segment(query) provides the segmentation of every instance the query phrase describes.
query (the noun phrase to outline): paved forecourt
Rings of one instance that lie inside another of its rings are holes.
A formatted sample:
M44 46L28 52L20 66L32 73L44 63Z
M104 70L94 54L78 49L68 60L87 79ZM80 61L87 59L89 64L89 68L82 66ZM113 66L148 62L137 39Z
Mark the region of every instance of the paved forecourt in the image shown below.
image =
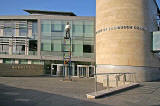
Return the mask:
M94 79L73 79L73 81L62 81L62 78L44 77L0 77L0 105L3 106L116 106L136 106L134 105L141 106L145 106L149 105L158 106L160 105L160 82L147 82L141 83L141 86L137 88L120 93L110 96L98 99L88 99L86 98L86 94L94 91Z

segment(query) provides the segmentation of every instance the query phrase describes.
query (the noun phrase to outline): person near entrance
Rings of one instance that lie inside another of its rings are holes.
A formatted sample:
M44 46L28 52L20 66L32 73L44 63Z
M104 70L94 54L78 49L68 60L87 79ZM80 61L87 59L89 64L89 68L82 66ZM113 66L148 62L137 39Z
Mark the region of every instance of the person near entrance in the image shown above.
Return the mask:
M65 27L66 34L66 38L70 38L70 31L71 27L68 21L67 24Z

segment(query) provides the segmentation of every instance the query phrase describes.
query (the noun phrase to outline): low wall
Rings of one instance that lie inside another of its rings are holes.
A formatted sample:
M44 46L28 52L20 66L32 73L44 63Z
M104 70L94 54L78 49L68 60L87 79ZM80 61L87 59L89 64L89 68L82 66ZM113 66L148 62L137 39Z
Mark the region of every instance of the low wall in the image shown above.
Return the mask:
M35 76L44 75L44 66L42 65L28 64L0 64L0 76Z

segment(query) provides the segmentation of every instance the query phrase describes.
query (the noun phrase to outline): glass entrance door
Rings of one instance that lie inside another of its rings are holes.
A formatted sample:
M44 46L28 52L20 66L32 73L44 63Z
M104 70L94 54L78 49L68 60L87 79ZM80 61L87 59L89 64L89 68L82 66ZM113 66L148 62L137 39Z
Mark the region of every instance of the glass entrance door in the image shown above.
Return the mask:
M94 77L95 71L95 66L89 66L89 77Z
M57 65L55 64L51 64L51 76L56 76L57 74Z
M82 77L86 77L86 67L79 67L79 76Z
M63 68L64 68L62 64L58 64L57 67L57 76L64 76L64 73L63 70L64 72Z

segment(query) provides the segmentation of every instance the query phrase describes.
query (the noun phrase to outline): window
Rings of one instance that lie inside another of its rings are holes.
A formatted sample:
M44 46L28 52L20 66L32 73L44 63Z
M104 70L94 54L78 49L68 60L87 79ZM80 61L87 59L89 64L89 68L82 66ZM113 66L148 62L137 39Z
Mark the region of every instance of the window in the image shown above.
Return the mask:
M94 37L94 22L92 21L84 21L84 33L85 37Z
M25 24L20 24L19 27L19 35L22 36L27 36L28 32L28 30L27 23Z
M51 36L51 21L47 20L42 20L41 24L42 22L41 26L42 36Z
M4 63L7 64L14 64L15 63L15 59L3 59Z
M0 45L0 54L8 54L9 52L9 45Z
M29 51L37 51L37 40L30 40L29 43Z
M35 64L44 64L44 61L38 60L32 60L32 62L30 63Z
M42 24L41 27L41 31L44 32L51 32L51 28L50 24Z
M4 36L14 36L15 34L15 23L13 22L4 22L4 31L3 29L4 33Z
M63 32L63 30L62 26L63 26L61 22L62 21L52 21L51 30L51 32Z
M19 60L19 64L28 64L28 60Z
M73 44L73 48L72 49L74 57L75 56L83 56L83 45L81 44Z
M74 22L73 23L73 29L72 27L73 32L73 36L83 36L83 22L81 21L76 21Z
M38 33L37 29L38 31L37 27L38 29L37 22L35 21L33 22L32 23L32 36L34 36L34 39L37 35L37 31ZM37 38L36 37L36 39L37 39Z
M52 51L62 51L62 47L61 40L53 40L52 43Z
M84 29L85 37L94 37L94 26L90 25L84 25Z
M51 51L51 40L42 40L41 45L41 50L44 51Z
M83 45L83 52L86 53L93 53L94 52L94 48L93 45Z
M33 22L32 23L32 33L37 33L37 22L35 21Z

